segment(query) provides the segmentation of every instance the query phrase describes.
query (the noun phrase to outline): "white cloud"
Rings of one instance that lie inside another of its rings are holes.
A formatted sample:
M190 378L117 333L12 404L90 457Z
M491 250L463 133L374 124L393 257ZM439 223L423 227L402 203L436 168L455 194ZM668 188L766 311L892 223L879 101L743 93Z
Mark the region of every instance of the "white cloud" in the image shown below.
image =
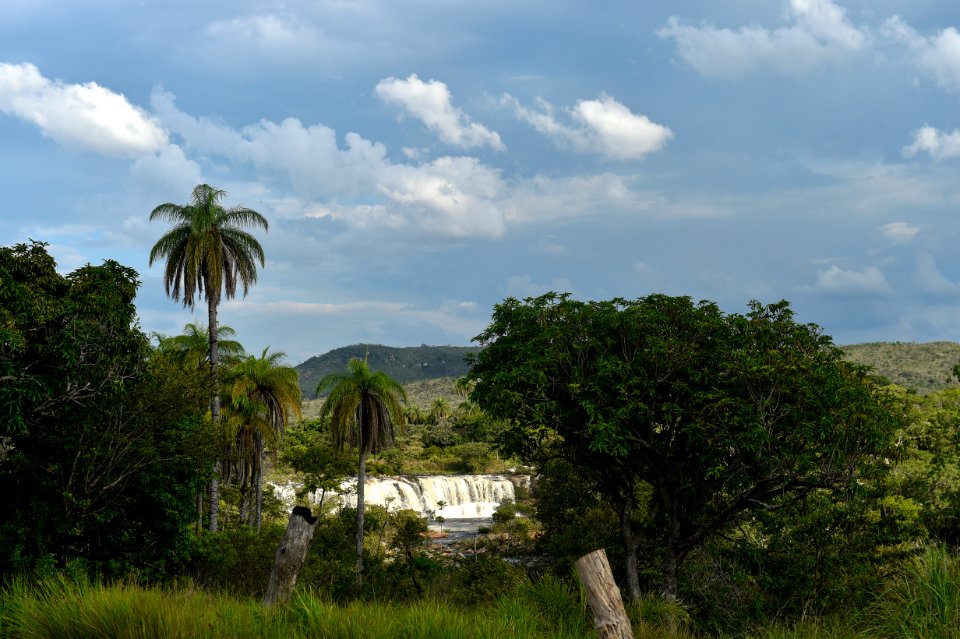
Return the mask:
M534 222L545 219L559 219L580 217L598 210L642 210L650 207L652 203L649 197L633 191L624 177L611 174L601 174L592 176L575 176L567 178L553 178L540 175L516 184L505 198L503 206L508 220L519 222Z
M426 82L420 80L415 73L403 80L392 77L380 81L375 88L376 95L386 103L401 107L410 115L420 120L431 130L438 134L441 140L449 144L465 148L488 146L499 151L505 148L498 134L475 122L459 108L452 107L450 92L446 84L432 79Z
M881 33L885 36L906 45L911 52L913 63L930 76L944 89L952 91L960 91L960 33L955 27L949 27L930 37L922 35L897 15L883 22Z
M883 236L895 244L905 244L910 242L915 238L919 231L919 227L905 222L893 222L881 226L881 232Z
M814 291L835 295L854 296L870 296L883 295L890 292L890 287L885 277L879 268L873 266L867 267L860 271L842 269L834 264L827 270L818 272L816 284L811 287Z
M926 152L935 160L944 160L960 156L960 129L949 133L943 132L933 127L925 126L915 131L913 142L902 149L903 156L912 157L920 153Z
M0 112L28 121L39 127L44 135L64 145L107 155L134 156L159 150L167 143L167 134L156 120L141 109L129 103L124 96L113 92L92 82L84 84L69 84L43 77L35 65L0 63Z
M187 158L183 151L178 145L168 144L154 153L137 158L130 168L131 175L140 186L152 193L189 193L195 185L203 182L202 171L196 162Z
M790 0L787 8L788 26L772 29L759 26L747 26L734 30L706 24L696 26L683 23L678 17L671 16L666 25L656 32L659 37L676 41L678 55L703 76L732 78L763 69L786 74L803 72L821 63L846 53L864 48L867 42L867 32L851 24L847 18L845 9L829 0Z
M629 108L606 94L595 100L580 100L572 107L564 110L573 124L564 124L558 120L553 106L541 98L537 99L537 109L526 108L513 96L506 94L501 98L501 104L511 108L519 119L527 123L559 145L572 148L578 151L595 153L614 160L635 160L660 149L673 137L673 132L667 127L653 122L645 116L631 112Z
M272 15L250 16L212 23L206 30L209 37L271 49L288 50L292 48L310 48L319 38L319 33L303 24Z
M939 270L934 259L931 255L925 253L918 256L915 274L916 279L921 290L926 293L933 294L952 294L960 291L960 286L946 278Z
M391 229L417 229L431 234L458 237L499 237L504 231L504 215L498 203L503 187L499 172L470 157L441 157L427 163L401 164L390 162L385 145L367 140L354 132L344 135L345 148L339 147L335 130L320 124L308 126L291 117L278 124L265 120L238 130L204 118L196 118L177 109L170 94L158 90L152 100L155 109L171 131L181 136L187 146L201 152L251 164L268 176L279 171L288 177L296 195L306 201L325 202L311 207L310 216L338 218L355 227L384 226ZM363 204L350 204L361 199Z

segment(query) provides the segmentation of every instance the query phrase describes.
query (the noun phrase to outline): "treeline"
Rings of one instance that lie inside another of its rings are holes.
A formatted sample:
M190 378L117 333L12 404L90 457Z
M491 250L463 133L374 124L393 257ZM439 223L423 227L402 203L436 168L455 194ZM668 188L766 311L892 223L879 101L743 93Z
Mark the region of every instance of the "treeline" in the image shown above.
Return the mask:
M419 516L378 507L330 512L319 521L297 588L337 602L361 600L401 603L425 600L460 609L497 604L510 595L548 621L533 636L561 635L565 610L580 637L586 630L570 567L577 557L605 547L638 628L658 627L658 637L740 632L763 637L761 628L817 627L820 636L908 636L882 626L898 608L891 596L919 599L920 579L943 586L941 600L960 590L960 571L952 550L960 541L960 390L947 389L921 395L880 380L869 370L850 362L815 325L797 324L787 303L753 304L746 314L726 314L710 303L659 295L632 300L578 302L560 294L499 303L456 396L392 415L394 446L371 448L367 460L347 434L355 412L300 419L298 379L276 352L250 356L224 326L217 335L220 371L211 371L209 332L191 324L178 336L148 336L138 327L134 304L138 274L112 261L61 276L43 244L34 242L0 250L0 574L42 580L58 574L161 585L188 580L201 589L260 599L288 513L264 486L268 475L301 481L305 492L331 490L363 462L368 473L497 472L523 462L535 475L534 492L500 508L492 525L475 542L441 555L423 544L426 523ZM0 635L12 611L30 608L21 581L0 603ZM960 632L960 618L926 616L953 632ZM218 531L211 531L212 504L219 515ZM212 396L222 414L212 419Z

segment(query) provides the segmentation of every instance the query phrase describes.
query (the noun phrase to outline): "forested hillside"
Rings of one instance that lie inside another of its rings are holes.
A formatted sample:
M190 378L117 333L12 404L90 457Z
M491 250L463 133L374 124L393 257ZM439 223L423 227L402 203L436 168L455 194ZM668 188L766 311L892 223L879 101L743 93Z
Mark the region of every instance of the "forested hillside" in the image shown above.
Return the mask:
M317 384L324 375L335 372L344 372L349 361L354 358L366 359L371 370L383 372L402 384L423 380L444 377L461 377L467 373L465 354L478 351L477 347L440 346L398 347L370 344L357 344L335 349L324 354L313 357L295 367L300 375L300 387L304 398L314 398Z
M897 384L922 394L951 387L957 387L958 383L952 372L953 367L960 364L960 344L953 342L940 341L927 343L905 342L876 342L842 346L848 360L870 366L880 375Z
M400 348L370 344L359 344L339 348L311 358L295 367L300 375L300 386L304 397L312 400L319 379L325 374L344 371L349 359L366 357L372 370L381 370L403 384L442 378L459 378L467 373L465 354L478 351L478 347L426 346ZM960 386L952 372L953 367L960 364L960 343L943 341L925 343L907 342L875 342L841 346L848 360L870 366L878 375L920 394Z

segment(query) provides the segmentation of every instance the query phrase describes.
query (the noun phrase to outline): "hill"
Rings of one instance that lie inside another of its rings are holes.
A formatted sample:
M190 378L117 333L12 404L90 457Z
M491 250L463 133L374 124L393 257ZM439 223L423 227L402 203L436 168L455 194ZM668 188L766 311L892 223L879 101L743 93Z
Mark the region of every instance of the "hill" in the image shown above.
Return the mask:
M345 372L349 359L366 357L371 370L383 372L402 384L440 378L457 378L466 375L468 368L464 358L468 353L477 352L479 347L437 346L397 347L369 344L359 344L339 348L309 359L295 367L300 375L300 385L304 398L314 399L317 384L324 375L334 372Z
M952 375L952 368L960 362L960 344L942 341L925 343L905 342L880 342L841 346L848 360L861 364L871 366L876 373L897 384L923 394L949 387L958 387L957 379Z

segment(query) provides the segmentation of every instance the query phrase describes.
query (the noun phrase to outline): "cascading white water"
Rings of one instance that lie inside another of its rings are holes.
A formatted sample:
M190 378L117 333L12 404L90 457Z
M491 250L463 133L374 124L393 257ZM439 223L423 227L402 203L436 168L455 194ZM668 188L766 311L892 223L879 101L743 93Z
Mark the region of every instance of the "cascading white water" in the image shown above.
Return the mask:
M403 509L415 510L426 516L431 513L453 519L489 519L501 503L515 500L514 484L505 475L455 475L447 476L379 477L366 479L365 484L365 503L369 505L378 504L392 511ZM344 506L356 507L356 478L342 483L339 498ZM320 494L310 496L313 503L319 500ZM445 504L441 510L440 501Z

